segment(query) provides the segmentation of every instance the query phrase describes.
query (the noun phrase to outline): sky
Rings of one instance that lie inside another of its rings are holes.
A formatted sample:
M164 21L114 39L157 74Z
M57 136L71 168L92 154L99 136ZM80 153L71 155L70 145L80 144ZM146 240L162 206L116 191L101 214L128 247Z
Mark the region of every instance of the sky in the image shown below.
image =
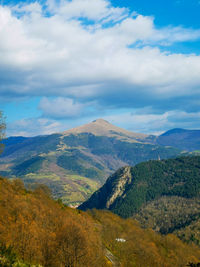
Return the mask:
M102 118L118 126L131 131L152 134L159 134L173 128L200 129L200 0L194 0L87 0L54 0L20 1L0 0L0 109L6 117L7 131L7 136L33 136L60 132L92 121L98 118Z

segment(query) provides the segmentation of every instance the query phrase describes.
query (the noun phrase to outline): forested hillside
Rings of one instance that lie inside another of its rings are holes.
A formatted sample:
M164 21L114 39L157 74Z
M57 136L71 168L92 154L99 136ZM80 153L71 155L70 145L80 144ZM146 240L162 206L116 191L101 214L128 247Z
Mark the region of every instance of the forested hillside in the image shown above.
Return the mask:
M1 178L0 181L0 266L5 267L26 267L31 266L54 267L67 266L72 267L77 266L112 266L110 259L111 257L115 265L124 267L135 266L148 266L155 267L185 266L190 263L194 264L200 262L200 249L192 245L188 246L173 235L162 236L150 230L145 230L141 229L137 222L131 219L125 220L107 211L100 211L94 210L87 213L81 211L68 208L59 201L52 200L46 187L41 186L33 191L27 191L20 180L9 181Z
M200 197L200 159L199 155L194 157L180 157L180 158L157 161L149 161L141 163L133 167L125 167L119 170L110 177L106 182L103 187L93 194L90 199L80 206L81 209L96 208L107 208L113 211L123 217L130 217L139 210L142 206L149 202L162 196L178 196L186 198Z
M4 252L8 257L6 266L11 266L9 261L13 261L14 254L15 258L27 263L35 264L39 264L50 267L63 266L104 266L104 259L102 247L102 241L99 232L96 228L94 223L91 217L75 210L65 207L62 203L56 202L50 198L48 189L43 186L36 189L32 192L26 190L20 180L9 182L4 179L0 179L0 233L1 253ZM7 260L1 257L0 262ZM13 253L8 254L9 251Z
M141 163L133 167L125 167L120 169L109 178L102 188L95 192L88 201L82 204L79 208L84 210L93 208L102 209L107 209L112 211L123 217L132 217L139 221L142 227L146 228L150 228L162 234L174 233L184 241L188 243L194 243L200 247L200 169L200 156L194 156L192 157L183 157L175 159L171 159L158 161L152 161Z

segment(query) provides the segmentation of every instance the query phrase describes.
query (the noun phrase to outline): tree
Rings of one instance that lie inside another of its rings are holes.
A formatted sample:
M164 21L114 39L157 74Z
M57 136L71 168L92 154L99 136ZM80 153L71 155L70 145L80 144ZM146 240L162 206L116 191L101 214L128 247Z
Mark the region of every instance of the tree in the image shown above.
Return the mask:
M6 125L5 122L5 117L3 115L2 111L0 111L0 141L4 138L5 134ZM4 148L3 144L0 144L0 154L3 150L3 146Z
M87 266L87 262L89 261L88 255L89 255L88 247L87 236L83 228L79 225L73 221L68 219L66 224L60 229L57 235L57 241L58 247L57 245L58 250L57 253L62 265L62 266L66 267L83 266Z

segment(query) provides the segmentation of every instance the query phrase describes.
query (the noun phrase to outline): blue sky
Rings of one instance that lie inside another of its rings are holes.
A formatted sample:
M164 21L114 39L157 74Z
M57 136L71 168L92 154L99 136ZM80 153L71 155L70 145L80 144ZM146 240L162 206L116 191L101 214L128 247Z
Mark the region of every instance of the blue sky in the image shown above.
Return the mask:
M173 25L183 25L189 27L196 28L200 27L199 15L200 7L200 2L197 0L167 0L169 1L163 0L151 0L153 1L145 0L135 0L131 1L127 0L113 0L112 3L115 6L127 7L138 12L140 14L147 16L154 16L156 24L160 26Z
M88 122L100 117L105 119L116 125L135 132L152 133L158 134L172 128L200 129L200 0L162 0L158 1L138 0L133 1L123 0L73 0L13 1L5 0L0 2L0 108L6 116L7 128L7 135L18 135L31 136L63 131Z

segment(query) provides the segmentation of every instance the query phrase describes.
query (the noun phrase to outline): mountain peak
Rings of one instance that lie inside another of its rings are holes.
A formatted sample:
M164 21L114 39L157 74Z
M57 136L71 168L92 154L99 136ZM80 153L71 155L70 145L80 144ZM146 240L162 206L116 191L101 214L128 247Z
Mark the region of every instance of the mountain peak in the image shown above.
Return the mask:
M98 119L97 119L93 121L92 122L92 123L105 124L111 124L109 122L101 118L100 118Z
M132 142L137 142L145 139L149 136L148 135L137 133L131 132L129 131L116 126L101 118L95 120L90 123L71 129L64 132L63 133L64 136L68 135L73 134L90 133L97 136L101 136L114 137L121 140L124 140Z

